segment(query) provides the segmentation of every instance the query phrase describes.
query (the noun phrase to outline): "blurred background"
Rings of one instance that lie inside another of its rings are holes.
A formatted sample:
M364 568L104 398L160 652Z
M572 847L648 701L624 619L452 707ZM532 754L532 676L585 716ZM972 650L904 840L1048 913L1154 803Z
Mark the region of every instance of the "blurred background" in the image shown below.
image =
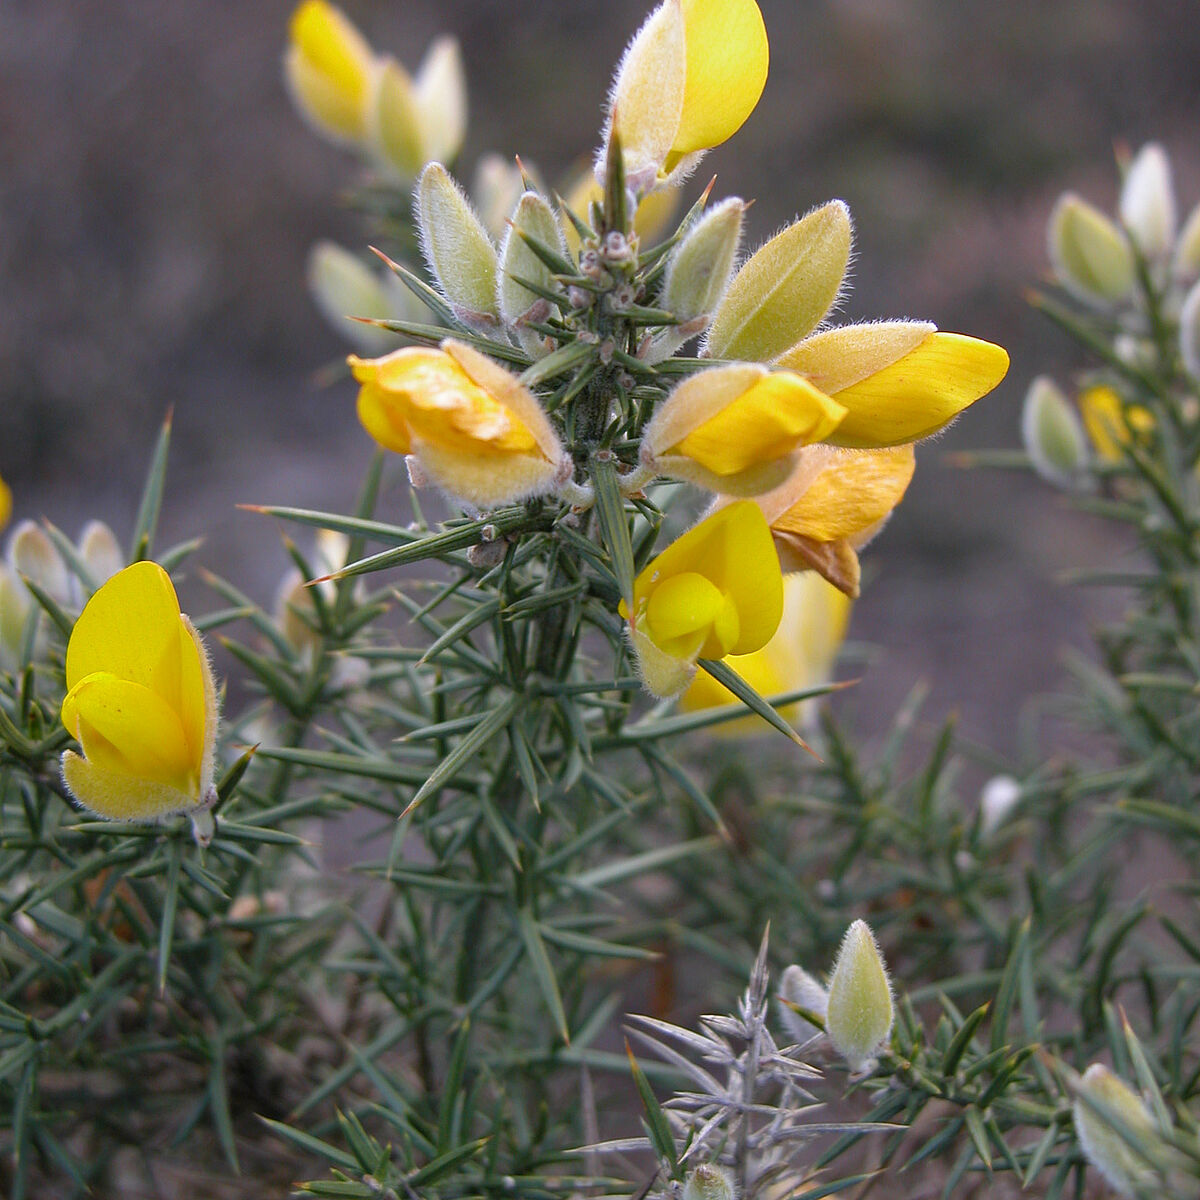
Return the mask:
M127 535L150 449L165 412L175 409L175 440L163 528L168 539L206 535L200 560L267 602L287 562L272 522L235 510L239 501L346 509L372 451L353 414L353 385L319 386L315 376L346 348L315 312L304 289L304 255L320 236L358 248L366 228L338 199L359 178L356 160L312 136L289 105L279 70L291 0L5 0L0 33L0 470L14 488L17 516L47 516L73 534L93 515ZM1131 550L1029 475L955 469L944 460L956 449L1016 446L1020 404L1032 376L1079 365L1065 339L1027 308L1022 293L1045 275L1044 224L1057 193L1072 187L1110 211L1117 192L1113 144L1161 140L1172 156L1182 212L1200 200L1200 13L1194 0L760 0L772 43L772 70L762 102L740 134L704 162L694 188L718 174L716 194L752 197L749 245L829 197L847 200L857 223L853 287L841 318L914 316L1005 344L1013 354L1009 380L938 441L924 445L910 496L864 559L868 574L850 636L875 646L864 683L841 701L865 735L881 730L918 679L931 686L931 717L956 708L965 732L1006 753L1015 749L1021 704L1059 679L1061 647L1085 644L1087 627L1120 605L1120 597L1065 589L1056 579L1063 568L1109 564ZM471 125L459 172L467 179L481 152L518 153L558 180L597 142L602 102L616 60L650 4L638 0L343 0L373 45L414 67L432 35L451 31L461 39L471 87ZM384 500L384 516L401 516L406 488L398 472ZM195 612L216 603L193 584L184 594Z

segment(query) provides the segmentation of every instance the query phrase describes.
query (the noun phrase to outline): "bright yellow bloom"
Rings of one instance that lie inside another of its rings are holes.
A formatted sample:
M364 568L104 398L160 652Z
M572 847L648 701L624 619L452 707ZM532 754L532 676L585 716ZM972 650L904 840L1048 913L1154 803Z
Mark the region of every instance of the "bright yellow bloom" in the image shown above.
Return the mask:
M762 648L749 654L728 656L724 661L764 697L821 685L828 680L848 624L853 601L817 574L806 572L787 575L783 582L784 593L782 619L774 635ZM679 702L684 711L741 704L734 695L708 674L699 672ZM716 731L741 734L767 730L761 718L750 716L718 726ZM781 716L806 723L813 710L811 700L781 708Z
M868 451L845 451L826 446L812 446L801 451L794 472L782 486L757 500L770 526L784 571L814 570L853 599L859 594L860 572L857 553L880 529L905 494L915 468L915 455L911 445Z
M94 593L75 625L68 643L65 668L68 691L62 705L62 723L83 748L83 757L69 750L62 757L63 779L78 803L101 817L116 820L150 821L176 813L192 813L209 808L217 800L214 783L217 701L215 685L205 649L192 623L182 613L170 578L158 564L144 560L120 571Z
M776 359L776 365L801 373L849 411L827 442L845 448L874 448L900 445L923 439L944 429L961 411L996 387L1006 374L1010 359L1005 350L997 345L960 334L940 332L927 323L898 321L853 325L820 332L799 342Z
M375 60L368 43L341 10L323 0L303 0L293 14L289 29L289 44L284 58L285 76L296 107L320 133L338 142L361 142L367 133L368 109L376 72Z
M730 654L747 654L762 647L776 631L783 611L782 575L766 521L758 507L750 501L736 501L709 516L652 560L635 579L632 613L622 600L619 612L629 621L631 638L646 688L661 698L679 693L691 681L699 658L720 659Z
M10 519L12 510L12 496L11 491L2 478L0 478L0 529L3 529Z
M548 491L559 481L568 461L551 423L534 396L511 373L468 345L447 339L440 348L406 347L378 360L348 359L361 386L357 414L369 434L387 450L414 455L433 480L452 494L483 508Z
M1148 435L1155 427L1155 418L1151 412L1139 405L1125 406L1119 394L1107 385L1095 385L1084 390L1077 399L1085 429L1099 458L1107 462L1119 462L1123 456L1122 448L1130 443L1131 439Z
M754 0L664 0L648 19L625 52L616 74L610 104L610 127L605 142L616 132L625 155L627 176L635 192L645 192L677 171L687 172L704 151L722 143L738 130L758 103L767 77L769 49L761 14Z
M644 432L640 453L642 462L658 473L681 478L726 495L753 495L777 486L790 474L797 448L828 438L845 415L845 409L793 371L772 371L758 364L738 363L703 371L689 377L667 397Z

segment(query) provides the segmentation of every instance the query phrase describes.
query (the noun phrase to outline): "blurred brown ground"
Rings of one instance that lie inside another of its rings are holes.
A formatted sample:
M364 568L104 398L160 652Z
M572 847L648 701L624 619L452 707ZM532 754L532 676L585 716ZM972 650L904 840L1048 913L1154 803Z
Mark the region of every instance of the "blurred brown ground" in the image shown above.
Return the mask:
M207 535L201 560L266 601L286 563L271 523L234 510L239 500L342 508L350 503L370 449L353 416L353 387L315 388L312 373L344 350L310 307L302 281L305 250L321 235L359 245L363 227L336 200L355 177L353 161L310 135L289 107L278 68L289 4L281 0L4 0L0 29L0 469L15 489L18 515L46 515L72 532L93 514L128 532L147 455L164 412L174 406L177 432L163 531L171 538ZM798 213L835 195L848 201L858 224L854 284L843 317L918 316L1006 344L1014 361L1008 382L922 453L909 499L868 556L870 578L851 633L883 649L848 705L866 733L878 730L918 678L932 684L931 716L955 706L967 732L1006 752L1015 748L1018 707L1059 678L1058 648L1084 644L1087 625L1121 600L1063 590L1054 580L1059 567L1110 564L1126 550L1105 527L1072 513L1057 495L1028 477L953 470L942 463L947 450L1015 445L1020 399L1031 376L1077 363L1065 341L1025 307L1021 292L1044 273L1043 224L1057 193L1072 186L1106 207L1114 200L1113 141L1161 140L1172 153L1183 209L1200 199L1200 7L1192 0L760 0L772 39L772 73L760 108L736 139L705 162L697 187L716 171L717 193L750 196L752 245ZM471 80L472 120L462 174L484 150L523 154L553 179L591 149L611 68L650 0L346 0L345 8L376 43L413 65L435 32L459 34ZM400 482L386 496L387 512L402 512ZM193 609L211 603L194 589Z

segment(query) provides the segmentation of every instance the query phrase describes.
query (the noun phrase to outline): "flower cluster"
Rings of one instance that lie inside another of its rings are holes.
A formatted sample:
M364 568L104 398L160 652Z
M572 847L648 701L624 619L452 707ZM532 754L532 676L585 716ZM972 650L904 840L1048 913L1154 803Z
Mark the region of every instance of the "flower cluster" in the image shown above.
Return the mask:
M1200 204L1180 226L1170 163L1164 148L1151 142L1125 163L1116 221L1075 193L1065 193L1057 202L1048 225L1048 250L1056 280L1076 304L1085 323L1102 323L1104 339L1112 344L1109 367L1085 376L1073 402L1051 378L1039 375L1027 392L1022 421L1023 441L1036 470L1061 487L1089 487L1104 468L1120 463L1128 449L1152 445L1159 416L1146 405L1146 390L1161 392L1165 406L1194 393L1200 378ZM1185 422L1196 418L1182 410Z
M746 203L735 197L710 205L707 190L671 236L657 245L643 245L638 216L750 117L766 81L768 49L761 13L753 0L664 1L636 34L617 69L589 201L574 208L551 198L526 176L499 243L465 191L440 161L423 167L413 194L419 240L434 288L396 265L397 276L455 332L442 338L404 319L377 323L424 343L377 358L351 357L362 424L382 447L408 456L413 482L429 481L478 510L554 497L582 517L597 499L596 454L613 470L620 495L635 500L657 479L688 482L709 493L713 510L693 530L618 584L630 641L646 687L657 696L675 696L693 681L699 661L758 653L781 624L784 572L815 571L850 598L859 592L858 552L900 502L914 470L913 443L938 432L1005 375L1008 355L995 345L908 319L832 327L826 323L845 286L852 245L851 215L841 201L827 203L790 224L739 263ZM350 45L344 27L322 7L325 36L334 46ZM314 0L306 0L296 17L297 30L315 20ZM675 357L692 341L698 357Z

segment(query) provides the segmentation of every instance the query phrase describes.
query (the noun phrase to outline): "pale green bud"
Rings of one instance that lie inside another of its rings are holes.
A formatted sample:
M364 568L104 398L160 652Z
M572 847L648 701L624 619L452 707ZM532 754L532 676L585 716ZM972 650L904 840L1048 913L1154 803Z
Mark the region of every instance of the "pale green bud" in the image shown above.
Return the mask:
M1039 376L1033 380L1026 394L1021 421L1022 440L1037 472L1050 482L1060 486L1071 486L1078 483L1088 461L1087 439L1077 412L1059 387L1048 376Z
M812 332L828 313L840 293L850 256L852 233L849 210L842 201L831 201L783 230L752 255L740 268L719 304L706 339L706 350L712 357L771 362Z
M9 661L15 662L19 651L23 632L33 599L13 568L6 562L0 560L0 662Z
M8 547L8 559L14 569L39 587L60 605L67 606L72 602L72 576L63 558L46 533L32 520L24 520L15 527Z
M790 1038L798 1043L807 1041L823 1031L806 1019L791 1006L796 1006L823 1018L827 1017L829 993L818 981L799 965L791 965L784 970L780 983L779 997L782 1002L779 1006L781 1021Z
M380 277L354 254L330 241L325 240L315 243L308 254L307 279L310 292L319 311L332 327L365 354L378 355L396 347L396 336L382 329L350 320L351 317L387 318L392 315L390 298Z
M95 584L98 588L126 565L125 557L111 528L101 520L92 520L87 523L79 539L79 552Z
M472 182L471 195L483 224L490 234L497 238L503 238L509 218L526 189L521 169L513 162L495 153L489 153L482 156L477 163Z
M1072 1111L1076 1134L1087 1161L1096 1168L1113 1189L1123 1195L1133 1195L1136 1189L1149 1183L1153 1177L1151 1170L1130 1144L1102 1114L1110 1112L1128 1132L1140 1140L1144 1137L1148 1150L1158 1140L1151 1115L1141 1100L1127 1084L1102 1064L1090 1065L1078 1083ZM1087 1100L1093 1101L1097 1108L1089 1106Z
M1196 206L1186 221L1180 234L1176 247L1175 272L1181 278L1190 279L1200 274L1200 205Z
M1198 281L1187 294L1180 312L1180 350L1185 367L1195 378L1200 379L1200 281Z
M671 254L667 264L661 304L677 318L681 325L674 331L680 336L680 344L707 326L728 288L741 240L745 204L738 198L730 198L717 205L692 227Z
M841 945L829 986L826 1030L834 1046L855 1073L868 1069L890 1035L894 1016L892 996L886 967L871 930L863 920L855 920L847 930Z
M1058 279L1069 290L1083 300L1103 303L1116 301L1126 296L1134 284L1134 267L1132 253L1127 240L1118 227L1100 211L1075 194L1066 192L1057 202L1051 216L1048 229L1048 252Z
M451 35L436 38L428 49L413 81L414 97L419 117L424 161L453 162L462 147L467 125L467 88L459 43Z
M697 1166L689 1172L685 1180L682 1196L682 1200L734 1200L735 1192L731 1173L714 1163Z
M460 319L478 329L492 326L497 313L496 298L498 261L496 248L461 189L441 164L434 162L426 166L419 179L415 197L416 218L422 249L430 269L445 296Z
M1134 242L1149 259L1165 259L1174 245L1177 221L1176 206L1169 159L1161 145L1150 142L1139 151L1128 167L1119 199L1119 213Z
M413 83L405 69L393 58L381 60L373 77L367 116L367 135L370 148L379 165L388 173L406 183L414 179L426 161L419 111Z
M565 257L567 252L557 217L551 206L542 196L530 191L521 196L514 212L501 249L497 288L497 301L501 318L516 336L525 350L534 358L544 357L552 347L547 345L544 337L524 324L531 319L543 323L554 310L548 300L525 287L519 280L527 280L549 290L557 290L553 272L530 247L524 236L533 238Z

